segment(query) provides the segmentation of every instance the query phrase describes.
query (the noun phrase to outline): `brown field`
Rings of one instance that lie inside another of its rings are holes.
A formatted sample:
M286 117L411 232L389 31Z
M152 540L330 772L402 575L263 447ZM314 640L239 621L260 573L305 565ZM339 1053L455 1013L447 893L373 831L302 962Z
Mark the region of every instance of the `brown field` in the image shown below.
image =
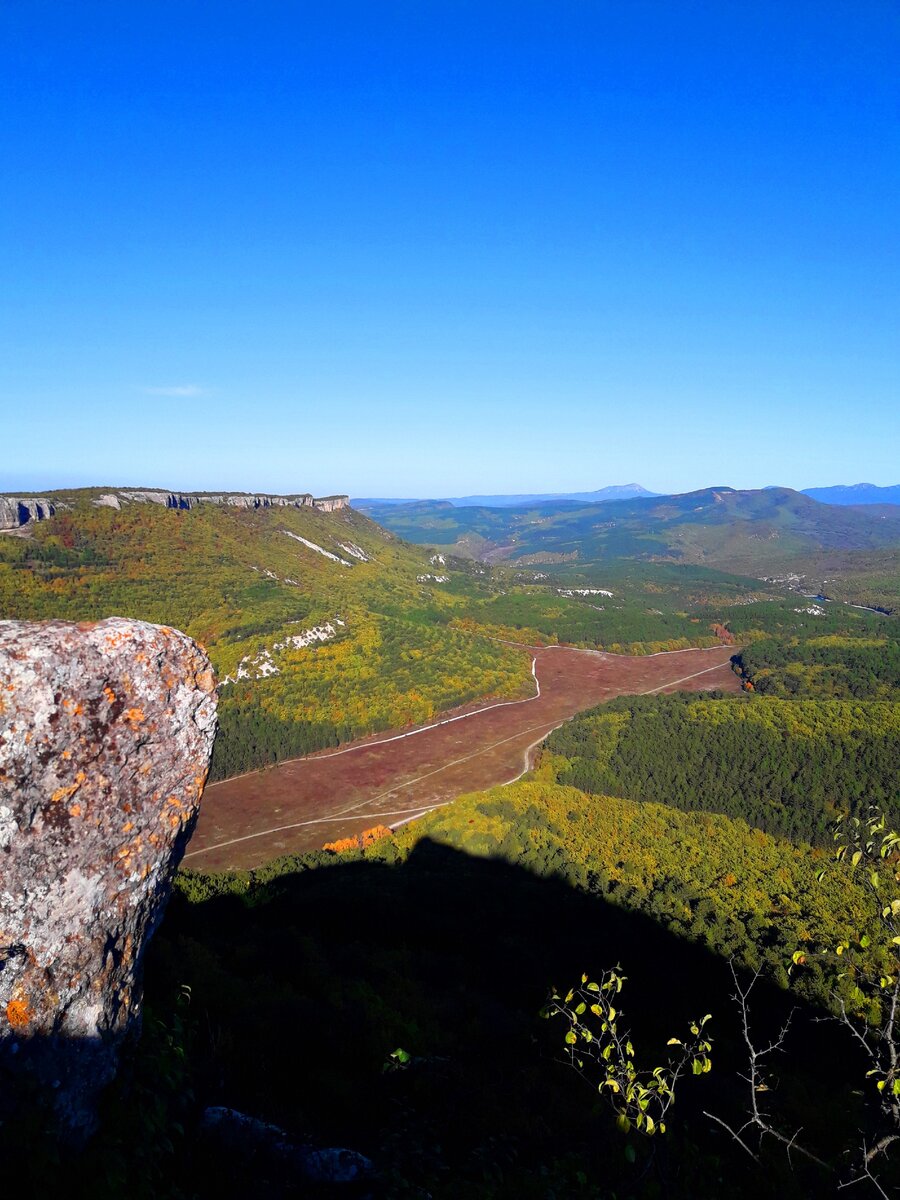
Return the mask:
M210 871L254 868L280 855L304 852L379 824L396 826L465 793L510 782L527 770L531 750L553 729L578 712L617 695L714 688L737 691L741 685L729 666L734 647L725 646L633 658L560 647L531 649L540 694L527 700L480 708L435 725L367 738L335 751L323 752L209 786L204 796L199 820L184 865Z

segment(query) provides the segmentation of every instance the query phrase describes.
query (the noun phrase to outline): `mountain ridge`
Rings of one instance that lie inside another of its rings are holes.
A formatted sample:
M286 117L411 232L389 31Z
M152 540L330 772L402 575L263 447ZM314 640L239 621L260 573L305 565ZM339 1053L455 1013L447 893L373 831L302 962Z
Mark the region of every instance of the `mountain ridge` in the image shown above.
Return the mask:
M837 485L802 489L804 494L823 503L841 506L900 504L900 484L883 486L863 482L851 485Z
M540 504L561 501L600 503L636 497L652 497L660 494L648 490L637 482L621 485L610 485L593 491L509 494L475 494L459 497L440 497L439 502L458 507L517 507L523 505ZM434 503L439 501L418 498L353 498L352 503L357 506L422 503Z

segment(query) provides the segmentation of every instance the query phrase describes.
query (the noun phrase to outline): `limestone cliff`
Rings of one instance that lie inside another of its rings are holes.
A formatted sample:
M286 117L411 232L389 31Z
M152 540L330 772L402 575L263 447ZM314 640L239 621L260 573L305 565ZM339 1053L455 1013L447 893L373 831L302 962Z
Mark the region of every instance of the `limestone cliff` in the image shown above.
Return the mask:
M43 520L53 515L56 510L55 504L46 498L34 499L22 499L0 495L0 530L5 530L17 528L32 520Z
M215 504L243 508L278 508L289 507L304 508L308 507L330 512L347 506L350 498L346 495L317 498L308 493L285 495L238 493L205 494L201 493L169 493L161 491L121 491L116 495L123 500L158 503L170 508L190 509L202 504ZM107 496L102 498L105 504L116 497Z
M335 495L319 498L307 493L283 495L240 493L189 493L150 489L123 489L110 492L88 493L94 506L119 509L127 503L154 503L168 508L190 510L202 504L212 504L243 508L310 508L325 512L337 511L349 506L349 496ZM68 506L58 500L0 496L0 531L18 530L33 521L44 520L54 515L58 508Z
M205 654L188 637L169 628L116 618L92 624L0 622L0 1107L32 1094L50 1109L62 1134L77 1143L93 1129L97 1096L115 1075L121 1042L140 1018L142 954L168 899L173 874L193 828L207 772L216 724L215 678Z

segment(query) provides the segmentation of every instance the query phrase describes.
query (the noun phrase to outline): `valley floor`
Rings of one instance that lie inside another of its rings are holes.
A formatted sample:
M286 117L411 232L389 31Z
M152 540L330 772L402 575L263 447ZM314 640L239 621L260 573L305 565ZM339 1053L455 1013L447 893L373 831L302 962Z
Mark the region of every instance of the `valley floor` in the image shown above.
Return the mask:
M617 696L681 690L717 689L737 692L741 684L730 667L733 645L630 657L566 647L526 647L533 656L536 694L527 700L489 705L456 715L435 724L361 740L336 751L320 753L208 786L184 866L209 871L254 868L280 855L302 853L379 824L396 827L463 794L513 781L528 769L530 752L549 732L580 711Z

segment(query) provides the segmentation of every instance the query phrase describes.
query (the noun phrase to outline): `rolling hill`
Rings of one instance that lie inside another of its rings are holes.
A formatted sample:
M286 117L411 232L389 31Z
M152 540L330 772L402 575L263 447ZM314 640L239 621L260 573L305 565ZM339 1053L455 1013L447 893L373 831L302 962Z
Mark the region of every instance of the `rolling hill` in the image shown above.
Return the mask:
M648 559L708 565L731 571L769 575L788 568L802 555L806 560L822 552L867 552L900 545L900 509L873 512L822 504L806 495L786 488L740 491L727 487L716 487L674 496L640 497L594 505L559 500L514 508L471 507L460 511L447 502L421 502L404 506L369 506L368 514L409 541L455 548L456 552L493 561L504 559L527 564L576 562L581 564L618 559Z

